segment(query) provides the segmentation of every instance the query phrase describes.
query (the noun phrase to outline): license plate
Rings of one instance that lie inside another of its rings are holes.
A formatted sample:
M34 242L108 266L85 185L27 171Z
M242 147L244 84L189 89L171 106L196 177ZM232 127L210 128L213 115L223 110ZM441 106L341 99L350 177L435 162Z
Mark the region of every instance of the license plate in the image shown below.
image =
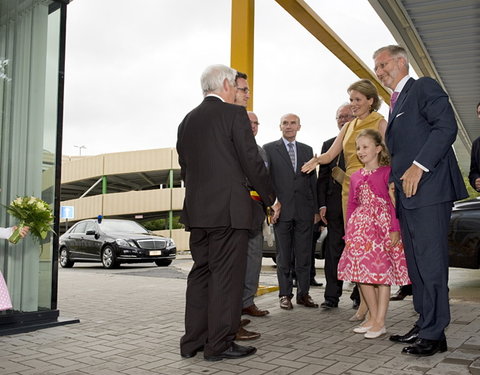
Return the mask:
M157 251L150 251L149 254L151 256L158 256L162 254L163 253L159 250Z

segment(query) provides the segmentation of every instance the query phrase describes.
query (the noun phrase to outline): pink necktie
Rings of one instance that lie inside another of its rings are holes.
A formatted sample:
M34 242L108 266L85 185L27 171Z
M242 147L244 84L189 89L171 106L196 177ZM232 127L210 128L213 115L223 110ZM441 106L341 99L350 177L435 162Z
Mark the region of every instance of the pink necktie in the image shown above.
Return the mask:
M392 93L390 101L390 113L392 113L396 102L399 94L399 92L396 92L396 91Z

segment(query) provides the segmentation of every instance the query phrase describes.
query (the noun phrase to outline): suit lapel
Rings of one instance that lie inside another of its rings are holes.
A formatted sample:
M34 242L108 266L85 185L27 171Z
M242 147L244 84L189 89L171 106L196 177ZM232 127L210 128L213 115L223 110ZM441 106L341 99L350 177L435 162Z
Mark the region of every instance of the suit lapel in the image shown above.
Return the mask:
M293 167L290 158L282 138L277 143L276 147L280 155L284 160L290 168L291 171L294 172ZM297 165L298 163L298 147L297 149Z
M400 94L395 105L394 109L391 114L390 114L388 123L389 125L393 122L397 115L403 111L403 104L408 94L408 92L411 87L415 81L415 79L411 78L410 78L405 85Z

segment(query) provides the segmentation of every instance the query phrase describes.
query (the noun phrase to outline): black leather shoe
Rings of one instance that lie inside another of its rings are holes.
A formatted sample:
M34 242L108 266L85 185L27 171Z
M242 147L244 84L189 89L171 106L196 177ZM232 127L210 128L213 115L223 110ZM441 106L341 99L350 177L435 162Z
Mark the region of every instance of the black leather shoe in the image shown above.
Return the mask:
M211 356L204 355L204 359L208 361L219 361L223 359L231 359L242 358L256 353L257 349L251 346L243 346L233 343L230 347L223 352L216 355L209 355Z
M407 296L412 295L412 290L411 285L407 285L399 288L399 289L394 295L390 297L390 301L399 301L405 299Z
M418 338L418 334L420 330L420 328L419 327L415 325L409 332L404 335L394 335L390 336L389 340L395 342L413 344Z
M320 283L315 280L316 279L311 279L310 282L310 286L314 286L319 287L323 286L323 283Z
M195 357L198 352L204 350L204 348L203 346L191 352L187 353L180 353L182 358L191 358Z
M438 352L442 353L448 350L447 345L446 339L440 340L431 340L419 338L413 345L403 348L402 353L420 356L430 356Z
M330 301L326 300L322 303L321 303L320 307L326 309L334 308L338 308L338 303L334 303Z

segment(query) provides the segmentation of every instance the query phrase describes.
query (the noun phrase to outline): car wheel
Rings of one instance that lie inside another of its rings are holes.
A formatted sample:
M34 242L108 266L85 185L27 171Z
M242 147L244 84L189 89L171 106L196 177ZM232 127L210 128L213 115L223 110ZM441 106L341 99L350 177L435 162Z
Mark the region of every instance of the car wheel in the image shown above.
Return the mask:
M172 260L168 260L163 259L159 260L157 260L156 259L155 264L160 267L165 267L169 266L172 262Z
M116 259L115 253L113 248L109 246L106 246L102 251L102 263L104 268L108 269L112 269L118 267L118 263Z
M69 254L67 249L66 248L62 248L60 252L60 264L62 268L69 268L73 267L74 263L74 262L69 259Z

